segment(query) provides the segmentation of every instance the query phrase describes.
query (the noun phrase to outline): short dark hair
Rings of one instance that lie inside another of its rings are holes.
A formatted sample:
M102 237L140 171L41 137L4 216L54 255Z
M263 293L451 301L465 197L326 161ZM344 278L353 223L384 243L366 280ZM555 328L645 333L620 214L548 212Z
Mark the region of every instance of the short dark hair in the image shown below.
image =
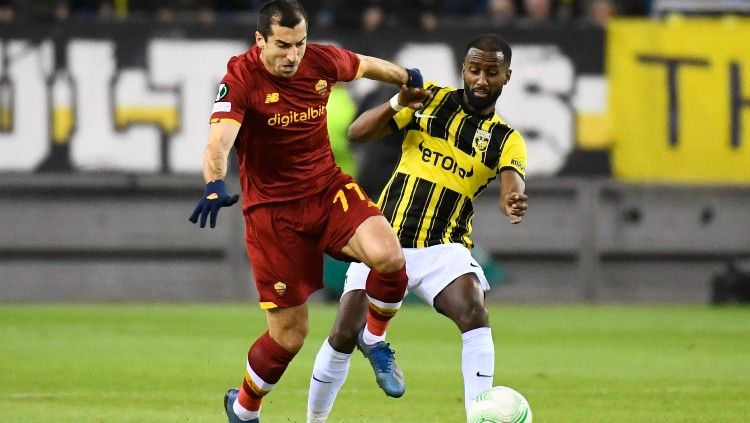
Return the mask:
M470 41L466 48L465 53L466 55L471 48L476 48L480 50L494 52L501 52L503 56L505 64L510 65L511 61L512 51L510 46L501 36L494 34L483 34Z
M296 0L270 0L263 4L259 12L257 30L266 40L271 33L271 25L275 23L284 27L293 28L303 20L307 21L307 14L301 4ZM275 18L279 21L273 22Z

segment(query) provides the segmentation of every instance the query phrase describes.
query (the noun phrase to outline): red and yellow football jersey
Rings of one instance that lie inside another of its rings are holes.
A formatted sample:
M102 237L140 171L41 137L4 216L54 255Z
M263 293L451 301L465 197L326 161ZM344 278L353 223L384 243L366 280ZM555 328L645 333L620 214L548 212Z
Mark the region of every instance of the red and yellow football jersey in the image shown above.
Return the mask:
M354 80L358 71L359 59L354 52L328 45L309 44L296 74L290 79L273 76L262 63L259 48L254 46L244 54L230 59L227 66L227 72L222 80L211 117L211 122L230 119L242 125L234 144L238 155L244 208L261 203L291 200L319 192L340 172L334 161L327 129L327 103L331 89L336 82Z

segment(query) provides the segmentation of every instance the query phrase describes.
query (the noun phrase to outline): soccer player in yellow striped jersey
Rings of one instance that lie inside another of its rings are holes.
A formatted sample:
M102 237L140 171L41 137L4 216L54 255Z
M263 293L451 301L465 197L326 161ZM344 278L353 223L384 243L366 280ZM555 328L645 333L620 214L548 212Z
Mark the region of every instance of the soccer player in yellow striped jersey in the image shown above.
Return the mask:
M353 122L349 130L350 139L361 142L376 139L398 130L405 131L400 163L380 196L378 204L398 235L408 265L409 289L437 311L452 320L461 332L465 406L469 405L477 394L493 386L494 364L494 346L484 299L489 286L482 269L470 254L473 210L472 201L499 175L501 189L500 210L512 224L520 224L527 208L524 179L527 157L524 139L495 113L496 102L511 76L511 48L500 36L489 34L477 37L468 44L462 68L463 90L428 83L425 88L431 95L426 97L421 89L404 87L389 101L366 111ZM353 263L349 269L334 327L317 354L310 383L308 402L308 422L324 422L347 375L350 361L355 345L367 356L374 353L366 348L377 341L388 348L383 339L363 339L362 329L368 304L364 289L369 268L361 263Z

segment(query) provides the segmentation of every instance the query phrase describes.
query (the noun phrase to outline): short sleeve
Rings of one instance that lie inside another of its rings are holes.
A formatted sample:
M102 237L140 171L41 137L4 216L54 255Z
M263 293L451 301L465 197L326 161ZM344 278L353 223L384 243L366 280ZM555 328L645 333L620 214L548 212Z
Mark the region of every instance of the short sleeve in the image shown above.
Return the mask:
M323 62L333 67L334 74L330 77L335 77L336 81L350 82L356 78L360 63L359 57L353 52L345 49L330 45L317 45L322 56Z
M499 172L508 169L514 170L521 175L521 177L525 179L525 175L527 160L527 154L525 142L522 136L518 132L514 130L509 137L504 146L501 154L499 166Z
M247 107L247 96L243 94L246 92L246 84L245 79L241 72L241 68L236 57L231 59L227 66L227 72L219 85L210 120L211 123L226 119L235 121L240 124L243 120L245 111Z
M392 118L392 122L394 122L398 130L402 130L412 121L414 114L415 110L409 107L405 107L395 114Z

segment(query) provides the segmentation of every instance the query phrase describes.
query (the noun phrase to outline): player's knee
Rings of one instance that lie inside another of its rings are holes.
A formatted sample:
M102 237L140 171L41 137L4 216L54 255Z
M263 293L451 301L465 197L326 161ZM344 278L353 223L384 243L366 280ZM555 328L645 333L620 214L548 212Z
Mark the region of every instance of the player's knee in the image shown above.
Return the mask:
M380 273L391 273L400 270L405 264L405 260L401 248L386 248L374 255L371 259L372 263L367 264L374 270Z
M332 329L328 339L329 343L334 350L344 353L351 353L355 347L358 334L359 328L343 326L337 326Z
M456 316L454 317L454 321L462 332L464 332L482 327L489 327L489 315L485 307L482 304L474 303L472 304L468 304L466 308Z
M288 326L281 329L274 337L279 345L288 351L296 353L301 349L308 332L308 326L306 322L299 322L299 324L294 326Z
M329 337L329 342L333 348L340 352L349 352L355 347L359 331L364 326L365 322L364 318L358 318L354 317L345 319L338 320L331 330Z
M282 347L288 351L296 353L301 349L304 343L305 338L305 334L297 332L290 332L283 336L279 342Z

